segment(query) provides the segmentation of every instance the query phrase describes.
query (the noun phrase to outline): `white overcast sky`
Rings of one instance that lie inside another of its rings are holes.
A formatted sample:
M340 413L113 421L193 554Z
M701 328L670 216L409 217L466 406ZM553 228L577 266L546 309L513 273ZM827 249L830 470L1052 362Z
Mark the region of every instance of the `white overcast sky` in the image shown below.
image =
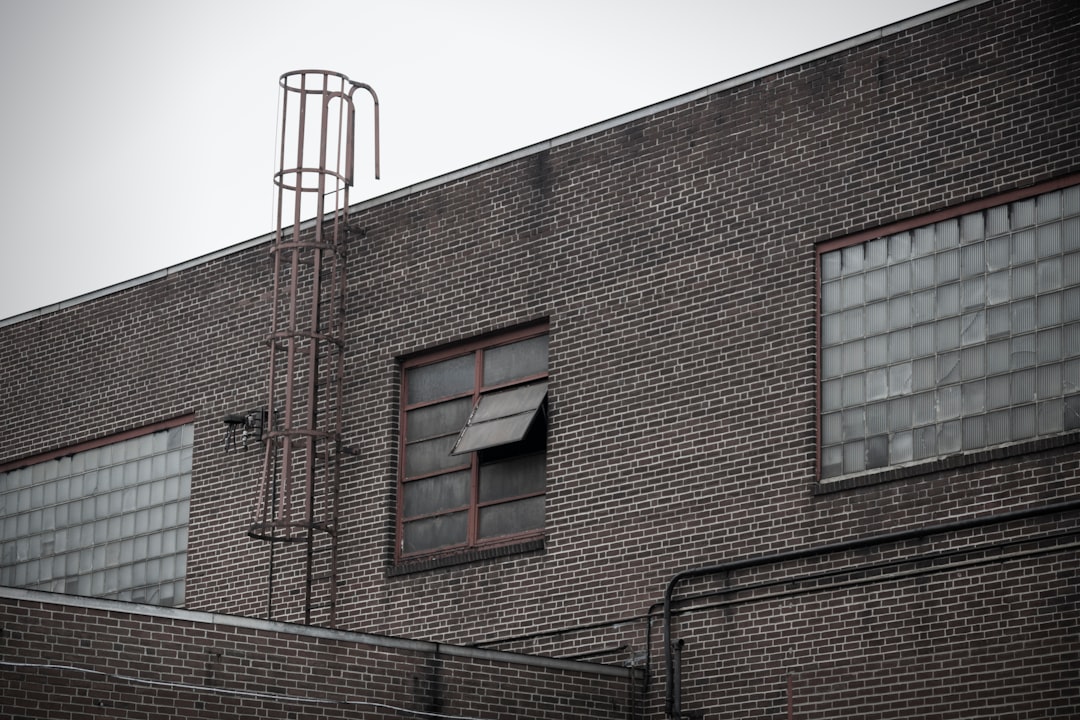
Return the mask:
M292 69L330 69L375 87L382 104L382 181L370 180L370 136L358 129L357 184L350 197L354 202L407 186L945 5L942 0L581 0L383 0L0 0L0 154L4 169L0 181L0 318L7 318L176 264L271 231L279 75ZM363 92L357 96L362 119L371 111Z

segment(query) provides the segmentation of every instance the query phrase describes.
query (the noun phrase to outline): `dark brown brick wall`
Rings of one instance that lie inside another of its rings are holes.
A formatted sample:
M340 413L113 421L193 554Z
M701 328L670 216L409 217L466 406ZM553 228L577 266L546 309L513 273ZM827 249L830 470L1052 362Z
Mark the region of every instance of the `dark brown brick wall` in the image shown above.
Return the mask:
M343 465L342 628L459 643L487 641L642 616L661 597L667 579L689 566L1076 498L1078 456L1074 445L832 493L815 493L815 243L1080 171L1080 8L1062 0L989 2L391 201L371 203L353 216L367 234L351 247L345 443L359 452ZM245 536L262 454L222 454L221 415L261 405L265 393L270 269L265 248L253 248L113 295L1 329L0 462L189 412L197 415L188 584L189 608L266 617L269 549ZM393 574L399 357L542 318L551 325L547 536L542 550L418 573ZM713 690L739 664L707 648L720 641L717 618L706 614L679 630L689 644L687 708L753 707L754 682ZM532 649L566 655L602 649L612 633L630 655L646 652L644 621L631 631L576 632L558 642L522 641ZM963 671L929 687L912 678L903 693L940 697L923 716L949 715L949 697L968 691L984 655L966 654ZM273 618L300 618L299 555L277 550ZM997 582L1008 588L1042 582L1028 569L1011 568L938 587L931 609L972 602L968 582ZM853 606L873 600L890 616L917 594L909 586L883 586L842 600ZM1075 588L1074 558L1034 565ZM1008 612L990 612L980 632L1008 634ZM796 684L823 672L806 651L797 661ZM791 610L805 626L813 625L821 598ZM1048 626L1076 636L1075 615L1061 614ZM914 621L891 632L896 639L921 636ZM880 680L861 679L868 696L884 690ZM748 633L757 615L735 616ZM846 704L844 714L869 714L862 705ZM771 694L761 714L781 712ZM1045 676L1054 674L1057 661L1047 654Z

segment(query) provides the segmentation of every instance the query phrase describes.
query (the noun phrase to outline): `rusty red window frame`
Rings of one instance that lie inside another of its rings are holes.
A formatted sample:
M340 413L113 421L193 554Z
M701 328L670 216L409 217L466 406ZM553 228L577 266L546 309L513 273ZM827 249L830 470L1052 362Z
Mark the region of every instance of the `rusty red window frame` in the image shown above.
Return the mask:
M394 556L398 562L409 562L426 558L462 554L475 549L512 545L542 537L545 531L541 528L482 540L478 538L479 508L545 495L546 491L504 498L484 503L479 502L479 452L471 452L458 468L445 468L433 473L405 479L405 460L407 411L470 396L474 408L481 395L502 389L545 380L549 377L548 371L520 377L509 381L487 386L483 385L484 353L488 350L515 342L550 334L550 324L546 320L507 331L495 333L405 358L400 363L401 392L399 406L399 436ZM406 554L403 549L404 529L404 488L407 483L467 469L470 474L468 506L431 514L435 516L468 510L468 522L465 543ZM476 355L473 386L470 392L413 404L408 403L408 370L471 354Z

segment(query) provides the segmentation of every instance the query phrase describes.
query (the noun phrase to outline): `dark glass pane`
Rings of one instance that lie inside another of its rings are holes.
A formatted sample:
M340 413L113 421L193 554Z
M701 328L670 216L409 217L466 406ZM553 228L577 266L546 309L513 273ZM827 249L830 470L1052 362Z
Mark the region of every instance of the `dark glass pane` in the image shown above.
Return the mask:
M470 354L429 365L413 368L406 371L407 395L407 404L414 404L469 392L473 389L475 376L474 371L475 354Z
M420 552L441 547L463 544L467 538L467 523L468 513L460 512L411 522L403 524L403 552L408 553Z
M405 477L413 477L468 464L468 457L462 458L450 454L458 435L450 435L443 437L407 445L405 451Z
M485 386L497 385L509 381L546 372L548 365L548 336L544 334L539 336L492 348L484 352L484 360L483 382Z
M460 508L469 504L469 490L470 472L463 471L405 483L403 487L403 517L407 518Z
M406 440L411 441L449 434L456 434L460 432L468 419L472 406L472 397L467 397L456 400L420 408L406 413Z
M479 515L479 537L487 538L518 533L542 528L544 524L544 496L538 496L521 500L480 508Z
M479 483L479 501L483 503L505 498L541 492L545 489L545 455L535 454L481 465Z
M867 454L866 463L866 468L871 469L885 467L888 463L889 454L888 449L888 436L882 435L880 436L872 437L867 440L866 450Z

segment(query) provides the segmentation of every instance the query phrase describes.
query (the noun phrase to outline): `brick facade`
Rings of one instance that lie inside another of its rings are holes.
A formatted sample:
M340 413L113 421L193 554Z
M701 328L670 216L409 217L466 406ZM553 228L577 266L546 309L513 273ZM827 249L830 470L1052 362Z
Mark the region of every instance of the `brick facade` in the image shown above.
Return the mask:
M1080 173L1080 8L1060 0L967 2L648 109L401 193L359 204L351 217L363 232L350 247L341 551L339 629L566 658L584 656L647 668L651 679L643 717L663 716L666 690L659 606L668 579L689 568L963 519L1071 502L1078 497L1076 436L960 467L936 466L913 476L821 488L817 476L817 243ZM683 711L709 718L759 716L798 717L1069 717L1080 707L1074 660L1077 650L1075 508L1029 518L696 582L680 589L674 636L684 640L680 689ZM293 623L302 617L302 548L270 547L245 536L263 456L257 448L225 454L222 415L264 405L270 271L266 243L251 243L180 271L1 326L0 463L192 413L196 415L186 608ZM550 323L546 521L544 542L443 567L400 567L394 561L401 358L541 320ZM863 580L817 591L736 603L724 588L843 569ZM874 570L877 555L898 564Z

